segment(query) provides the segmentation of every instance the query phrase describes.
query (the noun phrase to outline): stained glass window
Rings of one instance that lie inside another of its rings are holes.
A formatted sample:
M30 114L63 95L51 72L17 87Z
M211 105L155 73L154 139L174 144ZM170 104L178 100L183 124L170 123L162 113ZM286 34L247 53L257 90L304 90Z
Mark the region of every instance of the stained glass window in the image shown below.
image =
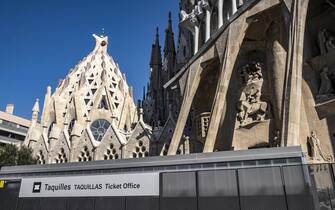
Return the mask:
M106 133L110 125L110 123L106 120L102 119L98 119L91 124L90 128L93 135L96 141L101 141L104 136Z

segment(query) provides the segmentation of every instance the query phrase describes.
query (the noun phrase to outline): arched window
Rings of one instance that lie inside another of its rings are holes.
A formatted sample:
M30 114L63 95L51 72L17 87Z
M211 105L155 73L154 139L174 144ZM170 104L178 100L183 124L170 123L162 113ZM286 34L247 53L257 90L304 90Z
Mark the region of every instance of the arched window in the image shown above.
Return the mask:
M110 123L106 120L102 119L98 119L91 124L90 128L93 135L95 139L95 140L100 141L102 140L108 129L110 125Z

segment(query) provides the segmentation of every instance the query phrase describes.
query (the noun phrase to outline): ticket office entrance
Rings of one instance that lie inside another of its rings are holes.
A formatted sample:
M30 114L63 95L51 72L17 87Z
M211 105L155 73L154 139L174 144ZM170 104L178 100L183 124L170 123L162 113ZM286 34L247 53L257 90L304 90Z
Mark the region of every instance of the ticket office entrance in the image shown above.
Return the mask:
M320 209L321 206L330 209L334 209L334 194L333 179L330 165L312 166L317 168L317 172L311 176L311 166L296 165L292 166L253 168L197 171L169 172L160 173L160 195L156 197L90 197L46 198L18 198L20 186L20 181L7 182L5 189L0 190L0 210L172 210L255 210L253 209L264 210L274 209L279 210L309 210ZM325 184L324 189L320 186L315 187L315 181L321 178Z

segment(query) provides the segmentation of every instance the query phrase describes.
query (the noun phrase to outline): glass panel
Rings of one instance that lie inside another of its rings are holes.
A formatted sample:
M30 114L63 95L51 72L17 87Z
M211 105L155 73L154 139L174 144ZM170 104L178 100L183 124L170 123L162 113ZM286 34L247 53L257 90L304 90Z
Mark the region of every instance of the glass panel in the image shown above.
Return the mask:
M240 210L239 203L237 183L236 174L236 170L219 170L215 171L198 171L198 209L201 210Z
M157 197L127 197L126 200L126 210L158 210L159 208L159 198Z
M285 195L279 167L274 167L270 168L258 168L238 169L238 175L240 194L241 210L270 210L286 210Z
M67 204L67 210L90 210L94 209L94 199L92 198L70 198L72 199L68 199Z
M101 197L95 199L95 210L124 210L125 208L125 197Z
M331 174L330 165L326 164L319 164L317 165L309 165L309 172L313 186L313 189L317 196L320 208L327 210L325 209L331 210L332 208L331 200L335 199L334 198L334 189L333 182Z
M106 120L102 119L98 119L91 124L90 128L93 135L95 139L95 140L100 141L102 140L110 125L110 123Z
M196 179L195 172L183 172L179 173L163 173L161 176L161 180L162 184L161 195L160 210L193 210L197 209L196 188Z
M282 169L284 182L285 186L287 202L289 210L313 210L319 208L314 208L313 195L311 192L311 182L308 174L308 170L307 166L297 165L299 166L284 166Z

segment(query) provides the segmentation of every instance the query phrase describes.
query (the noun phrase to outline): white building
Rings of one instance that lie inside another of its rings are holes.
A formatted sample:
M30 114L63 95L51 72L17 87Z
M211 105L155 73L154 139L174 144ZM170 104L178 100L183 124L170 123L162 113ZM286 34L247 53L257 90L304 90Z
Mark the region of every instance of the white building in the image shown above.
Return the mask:
M27 134L31 121L18 116L14 115L14 105L9 103L6 107L6 112L0 111L0 144L13 144L20 145L24 140Z

